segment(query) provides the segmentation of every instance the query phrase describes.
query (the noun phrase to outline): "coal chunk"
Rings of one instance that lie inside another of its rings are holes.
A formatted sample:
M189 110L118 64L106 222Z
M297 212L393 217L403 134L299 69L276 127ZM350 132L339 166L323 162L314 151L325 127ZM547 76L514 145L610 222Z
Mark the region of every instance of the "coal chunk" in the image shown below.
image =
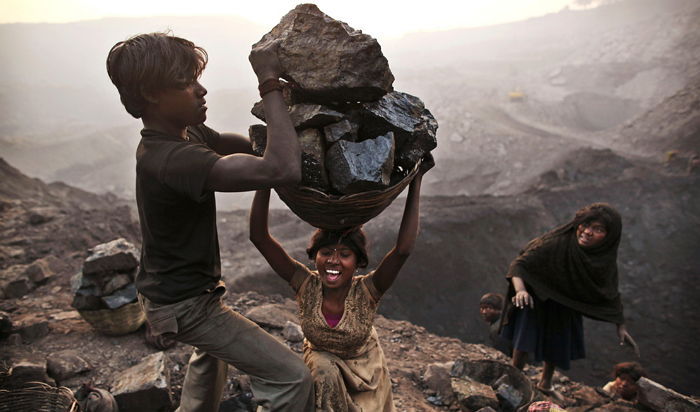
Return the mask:
M389 132L385 135L359 142L339 141L330 148L327 155L327 164L333 187L338 191L344 194L357 193L372 190L385 188L389 185L393 166L395 142L393 133Z
M253 45L253 49L263 47L272 42L279 41L278 55L284 78L294 85L292 93L296 101L317 103L355 101L374 101L391 90L394 79L378 42L370 36L352 28L345 23L331 18L322 12L314 4L300 4L281 19L280 23Z
M324 133L327 143L333 143L340 140L353 141L353 142L358 140L358 132L359 126L358 124L347 119L344 119L338 122L330 124L324 127Z
M323 133L317 129L307 129L300 132L298 136L302 152L302 185L320 189L321 190L326 190L330 188L329 181L325 166L325 149Z

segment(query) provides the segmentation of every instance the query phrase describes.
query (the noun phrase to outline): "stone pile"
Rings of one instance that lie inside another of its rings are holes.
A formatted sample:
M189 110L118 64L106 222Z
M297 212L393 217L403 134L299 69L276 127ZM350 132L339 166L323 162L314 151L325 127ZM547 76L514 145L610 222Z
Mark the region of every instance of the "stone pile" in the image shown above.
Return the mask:
M278 55L286 83L283 93L302 148L302 185L314 188L328 194L348 194L387 188L399 181L425 156L437 146L436 135L438 124L430 112L419 98L393 89L393 75L376 39L326 15L313 4L301 4L284 16L279 24L254 45L254 49L264 47L273 42L279 42ZM249 132L254 150L259 156L264 153L266 142L266 126L261 124L251 125ZM266 121L262 102L257 102L251 111L259 120Z
M98 245L90 250L90 254L83 263L82 271L76 274L72 280L73 300L71 306L80 311L89 311L105 309L115 310L137 301L137 294L134 282L136 273L138 269L139 256L135 247L123 238L119 238L110 242Z

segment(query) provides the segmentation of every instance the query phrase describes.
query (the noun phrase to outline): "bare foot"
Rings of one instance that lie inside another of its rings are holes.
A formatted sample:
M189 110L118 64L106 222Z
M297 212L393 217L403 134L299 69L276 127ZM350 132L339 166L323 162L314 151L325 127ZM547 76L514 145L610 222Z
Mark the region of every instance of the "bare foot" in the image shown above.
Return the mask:
M566 402L566 398L559 392L557 391L552 387L545 387L538 384L537 386L536 384L537 389L541 391L541 392L557 401L557 402L562 403Z

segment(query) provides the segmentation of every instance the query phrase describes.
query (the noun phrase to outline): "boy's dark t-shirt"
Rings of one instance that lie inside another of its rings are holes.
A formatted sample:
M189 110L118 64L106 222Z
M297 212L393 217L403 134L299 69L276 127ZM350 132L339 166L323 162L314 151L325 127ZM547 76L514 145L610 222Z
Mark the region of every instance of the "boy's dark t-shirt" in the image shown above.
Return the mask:
M177 302L200 294L217 284L221 277L218 238L216 226L216 212L214 192L206 189L206 180L213 165L221 156L211 148L220 135L204 125L188 127L188 140L147 129L141 131L142 138L137 150L136 194L142 237L141 264L136 279L136 287L141 294L155 303L166 304Z

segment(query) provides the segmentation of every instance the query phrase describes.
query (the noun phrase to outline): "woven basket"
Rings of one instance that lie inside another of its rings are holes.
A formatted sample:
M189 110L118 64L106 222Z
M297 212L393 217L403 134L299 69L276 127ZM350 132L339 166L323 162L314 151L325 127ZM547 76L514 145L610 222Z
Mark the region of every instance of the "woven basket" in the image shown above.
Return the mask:
M138 302L133 302L117 309L85 310L79 310L80 315L94 328L98 331L107 335L124 335L135 331L141 327L145 320L145 316Z
M375 217L391 204L396 197L401 193L414 177L418 171L421 162L418 162L412 170L401 180L392 186L382 190L376 190L341 196L327 194L319 190L304 186L279 188L275 189L281 200L300 218L315 227L330 230L342 230L363 224Z
M55 387L39 382L32 382L30 386L10 390L0 389L0 412L75 412L79 412L79 406L71 390L65 387Z

